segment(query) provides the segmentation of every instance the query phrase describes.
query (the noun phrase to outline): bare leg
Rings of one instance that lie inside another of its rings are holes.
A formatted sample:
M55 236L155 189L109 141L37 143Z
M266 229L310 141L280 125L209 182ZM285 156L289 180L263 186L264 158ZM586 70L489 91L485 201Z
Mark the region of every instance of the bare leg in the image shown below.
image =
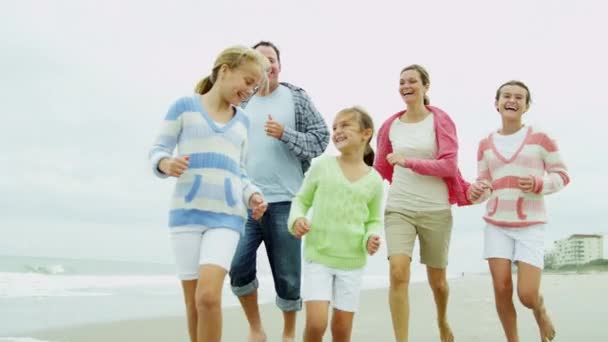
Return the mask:
M197 342L220 342L222 334L221 296L223 283L227 272L222 267L214 265L202 265L199 269L199 279L196 290L196 305L198 313L197 338Z
M511 260L507 259L491 258L488 261L492 276L495 298L497 312L504 330L508 342L519 342L517 330L517 317L512 298L513 294L513 288L511 270Z
M352 327L354 316L354 312L350 312L334 309L333 312L331 324L332 338L332 342L350 342L351 338L352 331Z
M411 258L406 255L396 255L390 257L389 261L390 267L390 277L389 302L395 338L397 342L408 342L409 320L409 294L410 268Z
M327 327L328 316L329 302L325 301L310 301L306 303L306 322L303 341L306 342L323 342L323 336Z
M440 334L440 342L453 342L454 338L453 333L448 323L447 316L447 307L449 295L449 287L447 281L445 268L441 269L427 266L427 277L432 290L437 310L437 314L438 326Z
M259 310L258 301L258 293L257 289L251 293L244 296L239 297L239 300L244 311L250 327L249 342L265 342L267 338L264 330L262 325L261 318Z
M197 332L198 316L196 306L195 296L197 284L197 279L193 280L186 280L182 281L182 288L183 288L186 311L188 330L191 342L197 342Z
M518 293L521 303L528 308L533 310L534 316L538 325L541 338L541 342L552 341L555 336L555 330L553 325L544 305L543 297L540 293L540 286L542 270L539 268L523 262L518 262Z
M295 333L296 319L297 311L283 311L284 324L282 342L295 342Z

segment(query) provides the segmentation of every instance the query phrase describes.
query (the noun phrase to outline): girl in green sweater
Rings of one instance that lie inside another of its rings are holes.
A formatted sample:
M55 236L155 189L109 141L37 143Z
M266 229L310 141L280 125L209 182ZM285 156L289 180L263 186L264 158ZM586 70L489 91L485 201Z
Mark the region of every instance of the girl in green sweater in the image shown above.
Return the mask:
M358 306L362 278L368 254L373 255L381 245L379 232L382 227L383 182L378 173L371 167L375 155L369 144L373 134L373 122L371 116L364 110L358 107L352 107L340 111L334 119L332 141L340 152L339 156L323 156L316 159L305 177L302 187L292 203L288 225L290 232L299 238L306 235L304 246L304 262L302 274L302 294L306 307L306 325L304 335L304 342L322 341L327 326L330 301L333 308L331 327L333 341L350 341L354 314ZM313 211L311 222L306 217L307 213L312 207Z

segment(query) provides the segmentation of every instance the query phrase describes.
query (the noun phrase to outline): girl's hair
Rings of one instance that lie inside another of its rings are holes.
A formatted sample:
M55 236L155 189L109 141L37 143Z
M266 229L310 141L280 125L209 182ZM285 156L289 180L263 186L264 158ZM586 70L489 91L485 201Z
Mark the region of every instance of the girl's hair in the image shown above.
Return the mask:
M412 64L402 69L400 73L401 74L406 71L411 70L417 71L419 74L423 85L428 87L430 84L430 77L428 72L425 68L420 65L416 64ZM424 97L424 105L430 105L430 100L429 98L426 94Z
M230 47L222 51L216 59L211 74L199 81L195 88L195 92L202 95L209 91L217 80L219 71L222 65L226 65L232 70L237 68L247 62L253 62L260 66L262 73L262 83L265 83L266 79L266 70L269 65L268 60L260 52L248 47L239 45Z
M374 128L373 120L370 114L366 110L361 107L357 106L346 108L338 112L337 117L346 114L350 114L354 115L361 129L361 130L368 129L372 129L372 135L367 141L365 149L363 158L365 163L369 166L373 166L375 155L374 151L371 147L370 142L373 136Z
M530 91L526 84L521 81L517 80L512 80L502 84L496 91L495 100L498 101L500 97L501 93L503 87L508 86L517 86L523 88L526 92L527 93L526 98L526 105L528 106L532 103L531 95Z

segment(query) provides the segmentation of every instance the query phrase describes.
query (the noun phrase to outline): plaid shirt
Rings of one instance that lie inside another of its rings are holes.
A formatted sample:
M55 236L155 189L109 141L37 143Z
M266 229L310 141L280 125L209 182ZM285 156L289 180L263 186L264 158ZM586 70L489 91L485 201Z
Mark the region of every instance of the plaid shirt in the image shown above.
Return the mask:
M285 127L280 140L288 146L288 147L301 162L303 172L306 172L310 166L312 159L322 154L326 148L329 142L329 130L322 116L313 104L310 98L305 91L301 88L285 82L279 83L291 90L294 102L295 116L295 130L289 127ZM246 108L249 99L241 103L241 108Z

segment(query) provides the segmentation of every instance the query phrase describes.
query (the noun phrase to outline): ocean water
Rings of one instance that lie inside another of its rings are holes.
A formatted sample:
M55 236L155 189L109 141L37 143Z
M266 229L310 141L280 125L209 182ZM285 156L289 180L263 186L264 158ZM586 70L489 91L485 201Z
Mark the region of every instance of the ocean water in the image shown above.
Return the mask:
M45 225L43 230L38 226L17 222L2 225L3 234L10 236L11 240L0 240L0 341L29 341L24 339L17 340L11 336L26 336L34 331L91 323L184 314L181 286L174 273L174 267L166 227L126 226L110 224L90 225L85 229L79 224ZM381 248L377 255L369 258L364 278L363 289L388 287L388 265L385 248ZM467 239L452 246L451 255L462 261L458 264L450 264L448 277L457 277L464 271L474 270L478 268L474 260L479 259L476 252L471 253L471 243L479 243L472 239ZM274 302L275 292L263 244L258 251L258 277L260 282L259 297L261 302ZM426 274L423 266L419 264L416 247L412 264L411 282L426 281ZM231 292L227 278L223 293L223 306L238 306L238 300Z
M10 336L25 336L34 331L91 323L172 315L182 315L184 310L180 283L173 273L174 267L170 264L86 259L51 258L19 256L0 256L0 341L29 341L24 339L15 339ZM259 296L261 302L273 302L275 297L272 280L267 266L262 262L259 266L260 291ZM368 271L362 286L367 289L387 287L388 281L386 274ZM227 278L224 289L223 298L223 306L238 306L238 300L231 292Z

